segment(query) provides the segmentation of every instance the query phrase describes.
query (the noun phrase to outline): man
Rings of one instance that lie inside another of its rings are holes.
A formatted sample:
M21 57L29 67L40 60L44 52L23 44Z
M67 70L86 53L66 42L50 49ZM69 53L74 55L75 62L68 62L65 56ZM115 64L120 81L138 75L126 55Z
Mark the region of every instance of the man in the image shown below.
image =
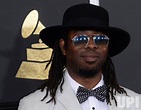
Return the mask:
M41 88L33 93L23 98L20 102L18 110L141 110L141 99L140 95L119 85L116 79L115 70L111 58L116 55L123 51L127 46L129 44L130 38L129 34L125 31L121 29L114 27L109 27L109 19L108 12L104 8L86 3L87 4L81 4L75 5L67 9L64 14L63 19L62 25L59 25L45 28L40 32L40 36L43 42L51 48L53 48L52 55L48 65L51 64L51 67L49 73L49 78Z

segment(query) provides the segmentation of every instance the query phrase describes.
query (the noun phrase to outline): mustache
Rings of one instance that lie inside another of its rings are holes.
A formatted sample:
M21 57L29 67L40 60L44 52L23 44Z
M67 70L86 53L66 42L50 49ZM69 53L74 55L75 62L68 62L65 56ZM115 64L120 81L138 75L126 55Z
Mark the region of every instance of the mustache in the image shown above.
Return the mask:
M100 56L100 53L93 50L85 50L87 51L83 51L81 54L81 56L90 55Z

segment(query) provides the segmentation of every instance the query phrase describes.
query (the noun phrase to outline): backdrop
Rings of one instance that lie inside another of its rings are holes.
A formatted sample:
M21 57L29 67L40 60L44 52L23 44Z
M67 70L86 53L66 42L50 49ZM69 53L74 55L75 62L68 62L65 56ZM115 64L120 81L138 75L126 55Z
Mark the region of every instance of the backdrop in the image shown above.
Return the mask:
M28 38L23 38L21 31L23 24L26 19L27 15L33 10L37 10L39 14L39 20L45 27L58 24L61 24L62 16L66 8L72 5L79 3L90 2L87 0L44 0L40 1L30 0L13 0L9 2L9 0L1 0L0 7L0 16L1 14L0 21L0 102L10 102L17 101L24 96L32 92L42 84L44 80L31 79L19 78L15 78L16 75L23 61L27 61L27 51L26 53L27 48L31 48L31 44L38 43L39 38L37 34L32 33ZM110 25L124 29L130 33L131 37L131 41L129 45L124 52L112 58L115 64L117 77L120 84L135 91L136 92L141 93L141 79L140 81L141 76L140 71L141 73L141 63L140 59L141 53L140 46L141 48L141 36L140 38L141 33L140 28L141 30L141 24L140 22L141 16L140 12L141 8L141 1L139 0L100 0L100 5L105 8L109 11L110 19ZM33 31L38 27L36 25Z

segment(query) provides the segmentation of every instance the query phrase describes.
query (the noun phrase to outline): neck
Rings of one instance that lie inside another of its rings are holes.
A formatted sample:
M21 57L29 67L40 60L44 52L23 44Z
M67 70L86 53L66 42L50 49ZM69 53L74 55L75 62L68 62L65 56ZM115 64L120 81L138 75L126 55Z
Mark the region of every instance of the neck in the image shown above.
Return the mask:
M90 78L86 78L81 76L79 76L73 73L68 70L68 72L72 79L76 80L75 81L83 86L88 89L92 89L93 88L99 83L101 79L102 73L100 72L95 76Z

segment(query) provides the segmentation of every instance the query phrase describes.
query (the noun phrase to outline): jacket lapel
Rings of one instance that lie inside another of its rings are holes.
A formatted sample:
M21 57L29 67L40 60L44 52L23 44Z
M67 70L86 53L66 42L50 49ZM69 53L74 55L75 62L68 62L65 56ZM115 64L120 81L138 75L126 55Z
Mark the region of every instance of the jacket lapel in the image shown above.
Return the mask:
M66 109L67 110L81 110L80 104L79 103L73 90L72 89L70 84L65 74L64 77L63 91L64 92L60 93L60 89L58 89L57 99Z

